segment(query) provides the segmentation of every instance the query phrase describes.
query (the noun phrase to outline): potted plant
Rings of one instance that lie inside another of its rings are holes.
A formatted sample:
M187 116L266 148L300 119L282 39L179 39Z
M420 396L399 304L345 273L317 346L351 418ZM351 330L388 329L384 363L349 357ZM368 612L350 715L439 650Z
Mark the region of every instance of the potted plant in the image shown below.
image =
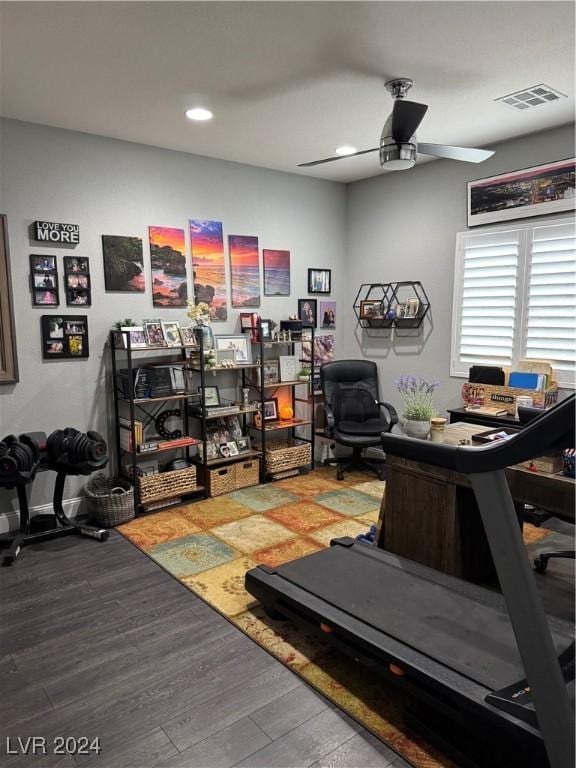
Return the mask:
M308 382L310 377L310 372L305 369L302 369L298 374L298 380L304 382Z
M396 382L396 386L402 397L404 404L403 413L403 429L408 436L423 439L427 439L430 432L430 421L437 414L433 402L433 394L438 385L437 381L429 382L425 379L412 376L402 376Z

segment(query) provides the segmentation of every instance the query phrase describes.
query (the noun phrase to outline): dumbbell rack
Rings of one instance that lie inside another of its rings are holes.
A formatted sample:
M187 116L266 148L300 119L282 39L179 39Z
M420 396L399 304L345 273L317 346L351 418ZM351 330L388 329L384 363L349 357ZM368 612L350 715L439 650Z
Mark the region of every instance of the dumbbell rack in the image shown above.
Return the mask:
M0 479L0 488L16 489L19 502L19 529L16 534L7 537L9 541L8 547L0 552L0 557L4 566L12 565L18 557L23 546L58 537L71 534L83 535L105 542L110 536L109 530L75 521L66 515L63 508L63 499L66 477L73 475L88 475L93 473L94 469L93 465L52 463L42 458L38 459L30 470L17 472L12 478ZM38 471L56 471L56 478L53 495L53 514L38 515L31 519L26 489L33 481Z

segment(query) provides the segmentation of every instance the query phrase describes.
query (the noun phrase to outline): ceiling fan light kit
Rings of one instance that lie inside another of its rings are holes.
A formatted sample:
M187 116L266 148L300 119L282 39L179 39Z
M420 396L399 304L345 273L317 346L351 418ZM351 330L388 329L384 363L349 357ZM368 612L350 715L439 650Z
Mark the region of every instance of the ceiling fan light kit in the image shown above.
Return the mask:
M392 112L386 121L382 130L379 146L351 153L339 153L335 156L301 164L297 167L309 167L374 152L379 152L380 166L386 170L406 170L414 166L418 153L443 158L466 162L480 163L492 156L495 152L487 150L417 142L416 133L428 109L427 105L405 100L406 96L414 82L408 78L397 78L386 82L385 87L391 94L394 99Z

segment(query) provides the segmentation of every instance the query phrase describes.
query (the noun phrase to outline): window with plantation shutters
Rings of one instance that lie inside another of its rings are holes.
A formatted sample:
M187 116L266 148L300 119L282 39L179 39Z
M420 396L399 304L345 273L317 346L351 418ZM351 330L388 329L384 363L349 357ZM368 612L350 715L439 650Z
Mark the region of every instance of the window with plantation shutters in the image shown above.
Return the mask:
M576 236L574 221L565 219L544 224L459 233L457 237L454 292L451 361L451 375L466 377L473 364L512 366L521 358L543 359L552 362L559 385L574 387L576 351Z

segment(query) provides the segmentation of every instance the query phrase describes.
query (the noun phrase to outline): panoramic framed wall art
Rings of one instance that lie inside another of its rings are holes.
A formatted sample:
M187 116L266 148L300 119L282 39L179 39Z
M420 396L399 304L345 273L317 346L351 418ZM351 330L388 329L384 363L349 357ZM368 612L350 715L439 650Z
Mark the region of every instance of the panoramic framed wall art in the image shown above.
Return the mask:
M194 294L196 304L205 303L210 307L210 320L215 321L225 321L227 317L227 299L224 254L223 227L222 222L209 220L189 220L189 227L192 257Z
M153 303L154 307L185 307L187 303L187 279L185 249L185 233L183 229L167 227L149 226L149 238L151 262Z
M260 307L260 280L259 257L258 238L254 236L228 235L229 249L232 307Z
M282 250L263 249L263 269L264 291L264 296L290 296L290 251Z
M142 239L137 237L108 235L102 235L105 287L106 291L131 292L145 292L145 284Z
M9 254L7 220L6 215L0 213L0 384L13 384L18 382L18 373L16 339L13 309L13 300Z
M575 207L576 173L575 159L572 158L468 182L467 187L467 198L468 202L467 219L468 227L503 222L522 218L573 211Z

